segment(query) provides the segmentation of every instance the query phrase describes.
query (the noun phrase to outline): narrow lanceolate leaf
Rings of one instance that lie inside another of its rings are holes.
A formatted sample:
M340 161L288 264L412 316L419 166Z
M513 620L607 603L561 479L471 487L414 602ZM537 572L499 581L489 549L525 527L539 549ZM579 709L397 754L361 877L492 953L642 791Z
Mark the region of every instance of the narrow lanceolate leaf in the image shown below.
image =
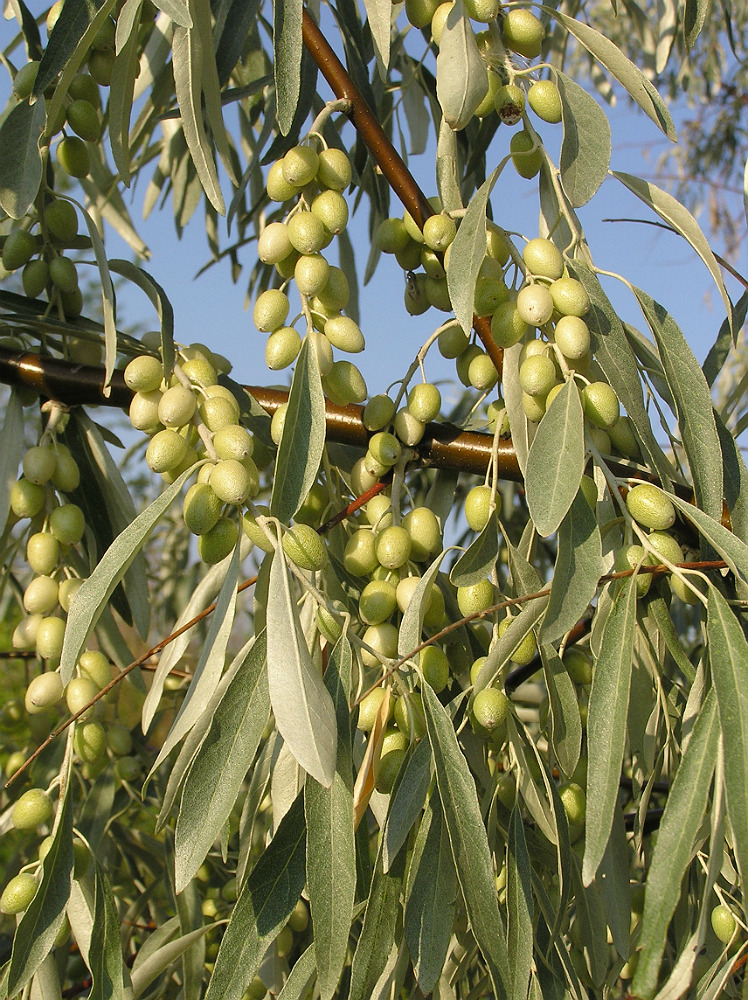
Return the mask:
M325 405L318 364L310 338L305 338L296 365L290 390L284 430L278 450L271 503L271 514L286 523L294 516L317 476L325 440Z
M748 644L736 617L724 598L715 587L709 585L707 632L710 666L718 703L720 727L723 739L725 791L728 814L733 831L748 830L748 687L745 676L748 659ZM736 834L734 838L734 851L742 879L748 877L748 843L742 835Z
M36 100L57 80L58 74L66 69L85 37L89 44L98 28L100 28L113 4L113 0L88 0L88 2L71 3L66 11L61 11L52 31L40 63L33 89L33 96Z
M213 973L204 1000L238 1000L256 974L268 945L286 922L302 891L306 877L305 850L306 832L302 791L282 820L274 838L262 854L244 883L223 937Z
M318 671L313 663L301 628L296 602L292 594L284 553L280 545L272 558L269 582L267 614L268 678L270 698L278 729L298 763L323 786L330 787L335 773L337 737L334 705Z
M120 924L114 897L108 877L98 861L94 857L94 924L97 931L92 934L88 960L93 982L88 1000L123 1000L126 996L124 983L125 973L120 936Z
M474 585L484 579L489 577L498 557L499 543L498 519L494 510L484 527L457 561L450 572L450 582L457 587Z
M335 705L338 733L336 772L329 789L310 779L305 786L305 811L307 826L307 880L312 919L315 930L313 950L316 957L317 980L322 1000L332 1000L344 967L355 898L356 877L355 835L353 813L350 717L348 698L352 660L351 649L347 638L342 637L336 645L329 660L324 679Z
M559 11L546 7L542 9L559 21L621 84L632 98L658 127L672 140L676 140L676 131L669 110L655 88L634 63L630 61L612 41L595 29Z
M165 371L171 371L174 364L174 315L172 306L162 286L140 267L129 261L118 259L113 259L109 261L110 271L117 273L136 285L146 294L156 310L161 326L161 351Z
M4 445L0 459L0 523L5 524L10 510L10 496L11 490L17 479L18 467L24 450L23 421L22 405L17 390L12 389L6 405L6 410L1 433Z
M130 182L130 160L129 133L135 81L139 71L138 44L138 30L140 23L141 0L126 0L117 19L116 40L116 55L113 66L107 109L109 118L108 130L113 158L121 179L127 187Z
M445 120L454 131L462 129L467 125L487 91L488 83L485 65L480 55L470 22L464 10L462 0L457 0L448 16L442 33L437 60L437 95Z
M655 211L660 217L687 241L701 258L712 275L724 303L728 320L732 325L733 308L723 280L721 270L707 239L692 214L674 197L650 182L624 172L612 171L613 175L642 201Z
M236 186L239 182L231 158L227 132L222 113L220 85L213 43L213 34L210 6L200 0L190 0L190 11L201 48L201 83L206 119L223 165L229 177Z
M474 780L456 737L452 721L429 685L424 685L422 694L427 730L433 751L437 782L457 874L472 930L486 962L495 995L503 1000L509 993L509 962L502 919L499 911L493 867L485 827L481 813Z
M43 97L31 106L26 100L13 108L0 127L0 206L12 219L23 219L37 194L42 175L42 163L38 143L45 126L45 103Z
M499 175L497 167L480 187L469 203L452 245L447 270L448 290L457 321L465 332L469 334L472 329L475 285L479 270L486 253L486 209L488 200Z
M590 314L587 319L591 329L599 332L594 335L594 351L596 359L635 426L643 447L644 457L654 468L663 486L667 488L671 482L672 470L653 434L644 402L640 376L635 357L620 320L594 272L580 261L573 261L569 267L570 274L582 282L589 296L591 305Z
M132 978L132 996L135 1000L144 993L148 986L177 960L203 939L210 929L210 925L206 924L177 937L167 941L151 952L147 956L141 963L133 967Z
M669 494L669 498L684 517L692 522L700 533L719 553L733 572L748 583L748 546L720 523L689 502L679 497Z
M191 17L189 12L187 0L156 0L155 6L169 17L174 23L183 27L192 27L192 22Z
M533 917L532 872L524 831L523 820L519 809L516 804L511 813L509 829L507 864L508 951L512 958L511 1000L526 1000L532 967L533 947Z
M349 1000L370 1000L375 986L386 966L395 938L395 932L400 910L400 898L405 870L406 850L402 849L387 873L382 870L381 845L375 866L361 932L352 962L349 995Z
M278 996L278 1000L301 1000L309 995L309 989L315 977L316 972L315 957L315 942L313 942L295 962L291 971Z
M184 484L193 473L192 468L183 473L118 536L103 556L92 573L77 592L68 614L60 666L60 672L64 683L68 682L72 676L75 665L101 612L115 588L146 541L154 527L181 491Z
M714 418L711 396L704 374L676 323L663 307L640 289L633 288L650 330L655 338L666 377L675 402L679 427L686 455L691 469L698 506L713 518L720 519L722 510L722 469L720 444Z
M171 751L191 729L202 715L218 684L226 661L226 651L235 618L240 560L240 547L238 543L231 557L227 574L218 597L203 646L189 686L173 724L159 752L151 773L161 765Z
M437 984L443 968L452 932L456 901L459 890L449 839L439 796L435 791L432 795L417 835L408 873L404 925L405 937L420 990L425 995L429 995Z
M563 636L565 632L575 625L596 593L599 578L603 572L601 535L594 515L583 493L580 489L558 529L557 555L548 607L540 631L540 641L549 643Z
M567 381L552 402L539 425L529 452L525 476L525 485L529 512L539 534L547 536L556 531L577 494L584 469L584 419L580 396L574 380Z
M72 796L68 780L66 796L60 806L62 812L50 849L43 861L41 881L34 897L22 916L16 928L8 972L8 987L7 996L15 997L29 981L53 947L55 938L62 924L71 889L71 878L73 865L72 830Z
M274 71L277 100L277 115L278 125L282 134L287 135L292 125L298 102L301 84L302 40L302 0L273 0L273 24Z
M563 137L560 156L560 168L563 187L573 206L578 207L588 203L599 188L607 175L611 153L611 131L607 116L592 96L565 74L557 70L553 73L561 96L562 105Z
M115 367L117 352L117 332L115 322L115 297L104 244L95 223L83 206L75 202L83 215L92 244L98 270L102 296L102 306L105 340L105 371L104 396L108 395L108 387Z
M201 105L202 53L199 35L195 27L187 28L175 25L172 46L172 60L176 96L186 141L204 192L215 209L221 214L225 214L224 200L220 189L212 147L205 130Z
M634 993L638 996L652 996L659 980L659 970L665 946L668 928L680 896L682 878L693 856L694 839L701 824L708 800L709 790L716 761L720 734L720 724L715 693L713 688L707 695L700 710L668 795L647 879L641 938L644 946L640 954L634 984Z
M617 798L626 737L626 723L629 699L636 614L636 578L631 576L617 596L605 625L590 695L587 727L589 751L588 756L587 801L596 805L587 813L583 879L588 886L594 878L606 848L611 830L615 805Z
M399 852L423 807L431 778L431 767L432 759L429 738L423 737L406 763L404 772L393 795L382 835L382 845L383 867L387 871Z
M255 754L270 712L266 669L266 636L261 634L228 687L214 715L210 728L187 774L175 831L175 885L177 893L182 892L197 871L228 818L235 803L242 783Z
M683 30L687 49L690 51L695 43L702 29L708 15L710 7L710 0L686 0L684 16Z
M389 66L392 10L392 0L363 0L372 36L380 76L384 81Z
M398 656L404 656L421 643L424 618L430 598L431 590L438 573L441 562L445 553L443 551L432 563L415 588L409 604L403 616L398 637Z
M548 691L551 727L551 741L559 765L567 776L572 775L579 760L582 735L582 729L576 689L556 650L550 645L541 645L540 649L546 686Z

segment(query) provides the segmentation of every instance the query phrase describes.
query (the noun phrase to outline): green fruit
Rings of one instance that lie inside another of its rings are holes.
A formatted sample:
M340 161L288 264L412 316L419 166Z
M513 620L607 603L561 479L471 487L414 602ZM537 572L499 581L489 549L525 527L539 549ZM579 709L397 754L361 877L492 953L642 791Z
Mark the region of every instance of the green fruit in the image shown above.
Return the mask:
M299 191L298 187L286 181L283 175L283 160L281 159L272 164L268 172L266 183L266 188L268 196L272 201L279 202L284 202L289 200L297 195Z
M445 688L449 680L449 661L443 650L437 646L429 645L419 652L419 667L424 681L430 685L438 695Z
M29 97L33 90L39 66L39 61L31 61L22 66L13 79L12 90L16 97L20 100L24 100Z
M570 277L562 277L550 283L550 290L555 310L563 316L570 316L583 317L589 311L590 301L586 290L580 282Z
M554 363L550 358L542 355L534 355L529 357L521 364L519 372L519 380L522 390L529 395L535 397L545 397L557 381L557 375Z
M419 422L426 423L436 419L441 409L441 395L437 386L424 382L413 387L408 394L408 410Z
M620 548L615 557L614 567L616 572L622 572L634 569L641 564L650 565L645 548L639 545L633 544ZM652 577L650 573L637 573L636 583L637 597L642 597L647 593L651 585Z
M509 301L509 291L503 278L479 277L476 282L473 307L474 313L479 316L492 316L500 305Z
M101 103L99 88L95 80L89 74L83 73L78 73L72 79L68 90L68 94L72 100L86 100L95 108L99 108Z
M472 488L467 495L464 510L466 519L471 529L477 532L482 531L488 521L490 512L491 490L489 486L483 485ZM501 497L497 492L496 497L496 512L499 513L501 508Z
M586 798L584 790L574 782L570 782L558 788L559 793L569 825L573 827L579 827L584 824L586 816Z
M210 395L210 389L224 388L219 386L208 388L209 396L198 403L198 410L201 417L208 429L215 433L224 427L238 423L240 415L240 410L237 401L231 394L227 396L219 395Z
M494 603L495 594L493 584L487 579L470 586L457 587L457 600L460 612L465 617L484 611Z
M651 557L655 563L661 562L657 556L662 556L671 563L676 564L683 562L683 551L677 540L671 535L662 531L654 531L648 537L649 544L653 547L654 551Z
M37 249L34 237L27 230L15 229L7 236L3 245L2 254L2 264L6 271L14 271L25 266Z
M304 523L292 526L283 536L282 541L283 549L287 557L297 566L312 571L320 571L327 565L328 559L327 549L323 539L313 527Z
M286 258L293 249L286 224L279 222L272 222L263 229L258 240L258 256L264 263L274 265Z
M63 684L58 672L46 672L32 678L27 688L25 696L25 706L29 714L39 714L59 702L63 693Z
M373 654L366 649L361 649L361 658L365 667L374 667L380 665L380 659L376 654L384 658L393 658L397 656L398 640L398 629L393 625L387 622L367 627L362 637L362 641L373 650Z
M78 338L69 337L68 341L69 355L70 360L89 365L100 365L102 358L102 345ZM81 289L77 287L68 292L60 291L60 301L66 319L76 319L81 315L83 307L83 298Z
M185 386L178 384L166 390L162 395L158 404L158 419L165 427L178 428L185 426L190 422L197 408L195 393Z
M312 200L311 211L321 222L329 235L337 235L345 230L348 222L349 212L346 200L337 190L324 190Z
M591 341L589 328L583 319L575 316L562 316L557 323L554 330L554 340L562 354L568 359L573 360L584 358L590 349Z
M22 275L22 281L24 292L28 298L37 298L46 288L49 278L49 269L46 261L40 260L33 260L25 265Z
M104 87L110 87L115 59L115 52L111 49L106 51L92 51L89 56L87 63L87 67L90 74L97 84Z
M443 2L437 8L431 20L431 36L434 43L439 46L443 30L450 12L454 6L454 0L449 0L449 2Z
M324 288L327 283L329 271L329 265L325 257L317 252L310 254L302 254L295 265L294 274L294 279L300 294L310 297L316 295Z
M511 657L512 662L520 666L524 666L530 663L534 658L537 652L537 644L534 633L530 630L522 639L512 652ZM507 617L499 623L498 631L499 637L503 636L513 622L513 618Z
M86 177L90 170L90 159L87 147L82 139L76 136L69 136L62 139L59 143L56 150L57 161L64 172L73 177L78 178Z
M61 582L58 589L58 600L62 611L69 612L71 604L75 595L82 585L84 581L78 578L68 578Z
M632 423L629 417L625 416L621 416L612 427L608 428L608 432L612 444L618 452L627 457L632 459L636 459L640 457L640 451L638 441L634 433Z
M67 122L72 130L84 141L95 142L99 140L101 132L101 125L97 111L93 104L84 99L71 101L66 110Z
M11 822L16 829L23 830L33 830L47 822L52 815L53 808L50 796L43 790L39 788L31 788L22 794L13 807L11 813Z
M387 581L371 581L366 586L359 597L359 615L362 621L368 625L380 624L388 620L394 612L397 606L396 589L394 585Z
M32 613L48 614L57 605L58 589L58 584L52 577L42 575L34 578L25 590L23 597L23 604L26 611Z
M491 322L491 330L493 338L498 347L506 349L519 342L528 332L528 326L519 313L516 301L510 300L500 303L493 315Z
M95 51L107 51L113 48L115 43L116 23L111 17L107 17L102 24L96 33L91 44L91 48Z
M303 899L299 899L295 905L288 919L288 927L295 933L303 933L306 929L309 923L309 912L306 904Z
M22 460L22 466L25 479L30 483L41 487L50 480L55 470L56 464L56 458L54 450L50 447L44 446L33 446L26 451Z
M49 528L61 545L77 545L81 540L85 531L85 517L81 508L74 504L65 504L52 511L49 520Z
M405 9L406 16L409 22L416 28L422 29L430 25L433 17L439 5L439 0L406 0Z
M177 468L186 456L188 447L186 440L176 431L171 429L166 429L156 433L149 443L145 454L146 463L153 472L162 473L169 472Z
M404 565L410 557L412 545L411 537L406 529L401 526L390 526L379 532L375 540L375 549L376 557L380 564L389 569L397 569Z
M421 693L416 691L405 695L397 699L394 708L394 720L399 730L411 741L418 741L426 734L426 726Z
M385 697L385 689L381 687L377 687L368 693L362 700L359 705L359 711L357 724L357 728L364 732L369 732L373 729L381 704Z
M439 213L431 216L425 221L423 229L423 239L427 247L436 252L443 252L454 240L456 233L456 225L449 215Z
M658 531L665 531L672 526L675 520L675 509L669 498L656 486L649 484L640 484L630 489L626 497L626 505L632 517L643 526Z
M385 735L382 752L376 772L375 787L381 794L389 794L393 788L406 754L409 741L405 734L393 729L391 732Z
M499 0L465 0L465 11L472 20L484 23L489 23L493 21L497 18L499 10Z
M596 426L606 430L614 425L620 416L620 406L617 394L607 382L594 382L586 385L582 392L582 402L584 413L588 420Z
M563 662L570 677L575 684L587 685L591 684L593 671L592 663L588 656L580 650L575 648L571 648L564 651Z
M301 254L314 254L323 249L327 243L328 235L323 222L317 215L307 211L297 213L290 218L287 227L288 235L293 248Z
M65 257L59 256L51 260L49 264L49 276L54 286L64 293L73 293L78 287L78 279L76 266L73 261Z
M506 14L502 23L502 36L504 44L507 48L527 58L531 59L540 55L545 32L542 24L538 18L530 11L522 9L512 9Z
M452 305L446 280L427 276L424 284L424 288L427 299L430 305L442 311L448 312L452 312Z
M329 266L327 283L315 299L315 305L320 306L324 309L330 318L346 307L350 298L350 289L348 281L342 269L336 266Z
M381 252L393 254L404 251L411 241L410 237L403 221L398 218L387 218L380 222L375 239L377 245Z
M319 156L310 146L299 145L288 150L282 160L282 175L287 184L292 185L297 188L304 187L315 179L319 164Z
M472 712L479 725L490 732L492 732L504 723L509 712L509 700L503 692L496 688L485 688L477 693L473 701Z
M203 562L209 565L215 564L221 561L232 552L237 542L238 530L235 521L225 516L220 518L212 528L198 537L198 553Z
M148 393L159 389L164 376L163 366L160 360L154 357L146 355L141 355L128 363L123 374L126 385L134 392Z
M90 677L80 676L74 678L69 682L65 691L65 698L68 708L72 715L76 715L79 711L84 710L81 719L88 719L98 711L98 703L94 705L90 704L96 696L100 689Z
M74 737L74 749L81 760L86 763L93 764L102 759L106 751L106 736L103 725L97 721L88 721L76 726Z
M56 199L46 206L44 210L44 224L51 235L62 244L69 245L75 238L78 231L78 223L76 210L70 202L60 199Z
M34 897L38 884L33 875L27 872L22 872L10 880L5 887L0 898L0 912L9 915L14 915L25 911Z
M38 626L36 634L36 650L38 655L44 659L57 660L61 654L65 630L65 623L62 619L55 616L43 617Z
M102 689L112 680L112 669L108 659L101 651L87 650L82 653L78 662L78 668L81 676L90 679L98 691Z
M130 421L135 429L149 433L155 431L160 425L158 414L158 408L162 394L158 389L147 392L136 392L131 401L128 413Z
M410 558L417 562L427 561L432 554L441 550L442 544L442 536L440 524L435 514L430 508L424 506L415 508L403 517L402 526L409 534L411 541L411 549Z
M532 84L528 92L527 99L529 105L536 115L546 122L556 124L562 122L562 103L560 93L556 84L550 80L540 80Z
M34 614L29 616L18 624L14 630L11 641L14 649L29 650L34 648L37 630L40 623L43 619L42 614Z
M539 172L543 157L542 148L536 147L534 138L526 131L513 133L510 142L510 152L513 164L519 175L526 179L531 179Z
M368 576L379 565L375 550L375 537L373 531L360 529L351 536L346 545L343 556L343 561L346 571L355 576Z
M526 244L522 256L528 270L532 275L545 277L555 280L562 276L564 267L563 258L560 251L550 240L542 238L535 238Z
M342 191L350 185L352 177L352 170L350 161L346 153L341 149L330 147L318 153L317 182L323 186L336 191Z
M712 909L710 919L713 931L720 942L726 945L732 941L737 929L737 922L733 913L729 907L724 904L719 904Z
M693 589L685 584L682 578L673 574L670 579L671 590L678 598L686 604L694 606L701 602L697 592L701 592L704 587L704 583L697 577L689 575L688 580L696 590Z
M521 319L530 326L541 327L549 321L553 313L553 301L547 287L538 283L526 285L519 290L516 302L517 310Z
M513 126L521 120L525 107L526 98L523 89L513 84L500 86L497 90L494 97L495 108L502 122L507 125Z
M132 752L133 744L131 732L127 727L119 723L109 723L107 727L106 734L107 744L112 753L118 756L127 756Z
M325 390L331 401L345 407L351 403L361 403L367 398L367 388L363 376L357 366L347 360L335 361L323 381Z
M57 565L60 552L60 546L58 541L51 532L39 532L30 536L27 543L26 554L26 560L33 571L41 575L50 575Z
M287 296L278 289L269 289L262 293L256 300L253 312L253 317L256 328L262 332L272 332L282 326L287 319L290 308L290 303Z

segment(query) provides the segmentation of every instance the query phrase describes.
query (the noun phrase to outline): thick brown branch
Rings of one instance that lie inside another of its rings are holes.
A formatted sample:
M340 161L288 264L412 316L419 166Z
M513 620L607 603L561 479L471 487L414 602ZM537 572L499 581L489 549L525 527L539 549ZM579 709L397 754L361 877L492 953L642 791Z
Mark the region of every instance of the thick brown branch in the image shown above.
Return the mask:
M303 37L304 45L337 98L348 101L350 105L349 118L366 145L390 186L421 229L426 219L434 213L426 197L387 136L378 120L311 16L304 10L303 15ZM491 332L490 320L486 317L473 317L474 328L500 376L503 368L503 351L495 344Z

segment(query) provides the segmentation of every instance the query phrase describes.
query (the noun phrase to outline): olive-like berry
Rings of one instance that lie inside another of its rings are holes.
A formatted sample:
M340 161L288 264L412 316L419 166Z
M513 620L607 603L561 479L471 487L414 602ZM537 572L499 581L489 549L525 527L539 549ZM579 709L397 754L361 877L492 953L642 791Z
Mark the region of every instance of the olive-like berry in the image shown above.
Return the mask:
M552 297L555 310L563 316L573 316L582 317L586 315L590 307L590 302L588 294L582 283L572 277L562 277L552 282L549 289Z
M12 88L14 94L20 100L24 100L29 97L32 92L40 63L37 61L31 61L22 66L21 68L13 79Z
M529 329L527 324L519 314L516 301L508 300L499 304L492 317L491 324L492 335L497 346L506 349L517 343L525 336Z
M10 915L18 914L26 910L34 897L39 884L30 872L21 872L9 881L5 887L0 898L0 911L5 914Z
M623 547L616 552L614 565L615 571L622 572L635 569L640 565L651 565L645 549L641 546L636 544L632 544ZM637 597L643 597L648 591L652 581L651 573L637 573L636 582Z
M58 584L51 576L40 575L36 577L30 582L23 595L23 605L27 612L47 614L54 609L58 600Z
M571 648L564 651L563 663L572 681L577 684L586 685L590 685L592 680L593 669L591 660L583 651L576 648Z
M312 200L311 212L322 222L327 233L331 235L337 235L345 230L348 222L349 212L346 200L337 190L324 190Z
M381 687L377 687L368 693L362 700L359 705L359 711L357 724L357 728L364 732L370 732L373 727L382 702L385 697L385 689Z
M73 293L78 287L78 279L76 266L70 258L59 256L50 261L49 266L49 276L51 281L54 286L64 293Z
M606 430L614 425L620 416L620 406L617 394L607 382L594 382L586 385L582 393L582 402L584 413L588 420L596 426Z
M449 680L449 661L444 651L437 646L429 645L419 652L419 667L424 681L430 685L438 695L445 688Z
M89 678L99 691L108 684L112 678L112 674L110 662L102 652L95 650L87 650L82 653L77 664L81 677Z
M720 942L726 945L732 941L737 929L737 922L735 916L730 908L724 904L719 904L711 910L710 920L713 931Z
M467 495L464 508L466 520L473 531L479 532L483 530L488 521L490 512L491 488L482 484L471 489ZM495 500L497 513L501 510L501 497L497 492Z
M411 539L411 549L410 558L417 562L426 561L434 553L441 549L442 541L441 528L437 517L429 507L421 506L413 509L403 518L402 526L408 533Z
M528 270L532 275L545 277L555 280L562 276L564 267L563 257L560 251L550 240L542 238L536 238L529 241L524 247L522 255Z
M180 465L186 456L188 447L187 442L178 432L172 429L165 429L155 434L147 446L145 460L152 472L163 473L172 471Z
M665 531L672 526L675 520L675 508L669 498L657 487L651 484L640 484L630 489L626 497L626 505L632 517L643 526L658 531Z
M550 80L540 80L532 84L527 95L527 101L534 113L543 120L549 123L556 124L562 122L562 103L560 93L556 84Z
M405 528L401 526L392 526L386 528L376 536L375 545L376 557L380 564L389 569L396 569L404 565L410 556L412 544L411 537Z
M427 423L436 419L441 409L441 395L437 386L426 382L415 385L408 394L408 411L420 422Z
M14 827L21 830L33 830L45 823L50 819L53 809L51 797L41 788L31 788L22 794L13 807L11 814L11 820Z
M381 657L388 658L393 658L397 655L398 635L398 630L393 624L387 622L367 627L362 637L362 641ZM362 661L366 667L378 666L380 662L379 657L362 648L361 655Z
M159 389L164 376L163 366L160 360L154 357L146 355L142 355L129 362L124 371L123 375L126 385L134 392L148 393Z
M214 527L221 515L223 503L210 486L203 483L195 483L188 490L183 502L183 518L188 529L193 534L202 535Z
M540 55L545 32L542 23L532 12L524 9L512 9L506 14L502 23L502 36L505 47L527 58L531 59Z
M515 663L520 666L528 665L534 657L537 651L537 643L533 632L529 631L522 639L513 651L510 658ZM513 619L510 616L500 621L498 631L499 637L503 636L512 623Z
M73 177L80 178L87 176L90 170L90 156L84 141L77 136L67 136L60 141L56 150L57 161L64 172Z
M27 450L22 459L22 466L25 479L36 485L43 485L50 480L55 470L56 462L55 452L51 447L43 446L34 446Z
M285 323L290 309L290 303L287 296L278 289L269 289L262 293L256 300L253 312L254 324L260 332L273 332Z
M10 496L10 505L13 512L18 518L31 518L36 516L41 510L44 504L45 494L43 487L30 481L23 477L12 486Z
M85 708L84 714L79 718L85 719L90 718L98 709L98 703L86 708L95 697L100 689L90 677L81 676L72 678L65 690L65 698L69 711L74 715Z
M520 289L516 299L517 310L522 320L530 326L540 327L549 321L553 313L553 301L550 293L544 285L537 283L526 285Z
M387 581L374 580L369 582L361 593L359 600L359 616L368 625L375 625L387 621L394 612L397 605L397 592L395 586Z
M577 839L585 822L586 816L586 796L584 790L576 782L569 782L559 788L559 794L569 824L572 840Z
M414 691L397 699L394 708L394 719L398 728L409 740L418 741L426 734L426 725L421 692Z
M448 215L440 213L431 216L424 222L423 233L424 242L432 251L443 252L453 241L456 234L456 225L453 219Z
M283 177L287 184L292 185L297 188L303 187L315 179L319 164L318 154L309 146L298 145L288 150L283 159L281 168Z
M33 571L41 575L50 575L57 565L60 552L60 544L51 532L39 532L30 536L27 542L26 553L26 560Z
M14 271L25 266L36 251L36 242L33 236L25 230L15 229L6 237L2 251L2 264L6 271Z
M22 283L24 292L28 298L37 298L44 290L48 284L49 276L49 269L46 261L38 259L29 261L23 269L22 276Z
M61 545L77 545L81 540L85 531L85 517L81 508L74 504L64 504L54 509L49 518L49 528Z
M519 372L519 380L523 391L531 396L545 397L557 381L556 369L552 360L548 357L541 355L534 355L529 357L521 364Z
M485 610L494 603L494 586L487 578L473 585L458 587L457 592L457 601L461 614L466 617Z
M58 599L61 609L67 613L70 609L71 604L75 595L82 585L84 581L78 578L69 578L64 580L59 584L58 593Z
M350 161L346 153L341 149L330 147L318 153L317 180L319 184L329 189L342 192L350 185L352 177L352 170Z
M324 569L328 561L327 549L322 538L314 528L304 523L292 526L283 536L282 541L283 549L288 558L297 566L312 571L318 571Z
M165 427L176 428L182 427L189 423L195 412L197 403L194 393L185 386L178 384L166 390L160 398L158 406L158 419Z
M330 399L340 405L347 405L351 403L362 403L367 395L367 389L363 376L357 366L348 361L341 360L334 362L324 379L324 386Z
M478 724L491 733L504 723L509 712L509 700L505 694L497 688L485 688L475 695L472 708L473 714Z
M37 714L56 704L61 699L63 692L63 684L58 672L46 672L33 677L27 688L25 696L25 706L29 714Z
M81 723L76 726L74 737L74 748L79 758L85 763L94 764L104 756L106 751L106 734L104 728L100 722L94 720Z
M66 119L73 132L83 140L89 142L96 142L100 139L101 125L96 108L88 101L84 99L79 99L71 102L66 109Z
M523 90L515 84L509 84L498 87L494 97L494 104L499 117L504 124L511 126L516 125L521 119L525 108L526 98Z
M539 172L543 157L542 150L536 147L536 142L531 134L523 130L513 134L510 141L510 153L513 164L519 175L526 179L531 179Z

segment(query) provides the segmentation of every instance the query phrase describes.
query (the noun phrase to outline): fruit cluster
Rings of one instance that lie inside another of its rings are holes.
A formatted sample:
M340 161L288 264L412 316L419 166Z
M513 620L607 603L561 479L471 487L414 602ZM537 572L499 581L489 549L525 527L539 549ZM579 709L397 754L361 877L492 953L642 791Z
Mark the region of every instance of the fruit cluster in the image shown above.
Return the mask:
M253 314L256 329L269 335L265 351L268 367L275 371L288 367L297 357L303 340L294 324L301 318L306 324L306 336L313 341L326 395L336 404L362 403L367 394L364 379L356 365L346 360L334 360L334 349L351 355L364 350L364 337L358 324L343 312L349 300L349 285L343 269L329 264L322 251L348 226L348 206L342 193L351 183L351 165L347 156L341 149L326 147L318 152L309 144L295 146L270 167L265 185L271 202L294 203L280 220L271 222L261 231L258 242L258 256L263 263L274 268L282 283L280 288L268 288L256 298ZM289 324L290 302L286 289L292 279L301 298L301 314Z

